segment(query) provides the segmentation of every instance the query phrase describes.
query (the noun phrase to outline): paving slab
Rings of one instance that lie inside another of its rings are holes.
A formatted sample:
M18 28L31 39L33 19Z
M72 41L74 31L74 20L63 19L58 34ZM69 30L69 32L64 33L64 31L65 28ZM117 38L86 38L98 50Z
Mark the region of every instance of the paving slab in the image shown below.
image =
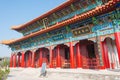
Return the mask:
M120 80L120 72L119 68L118 70L97 70L81 69L58 69L60 68L56 69L47 69L47 75L45 77L41 76L40 77L40 72L41 68L10 68L10 74L8 76L7 80L68 80L66 79L71 80Z

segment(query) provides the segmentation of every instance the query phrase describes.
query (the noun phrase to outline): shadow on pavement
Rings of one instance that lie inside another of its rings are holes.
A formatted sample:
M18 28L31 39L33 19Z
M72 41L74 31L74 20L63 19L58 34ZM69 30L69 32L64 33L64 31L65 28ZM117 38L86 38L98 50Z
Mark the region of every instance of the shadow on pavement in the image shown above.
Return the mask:
M15 77L13 75L9 75L6 77Z

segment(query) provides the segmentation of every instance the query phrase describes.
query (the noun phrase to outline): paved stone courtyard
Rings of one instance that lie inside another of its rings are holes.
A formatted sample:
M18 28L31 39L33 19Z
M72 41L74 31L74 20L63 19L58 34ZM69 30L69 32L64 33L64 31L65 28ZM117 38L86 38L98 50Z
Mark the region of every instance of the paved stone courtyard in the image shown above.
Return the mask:
M42 69L38 68L34 69L36 68L12 68L9 70L11 70L10 74L8 76L7 80L120 80L120 70L113 70L115 71L109 70L95 70L79 69L47 69L47 73L46 77L40 77L40 70Z

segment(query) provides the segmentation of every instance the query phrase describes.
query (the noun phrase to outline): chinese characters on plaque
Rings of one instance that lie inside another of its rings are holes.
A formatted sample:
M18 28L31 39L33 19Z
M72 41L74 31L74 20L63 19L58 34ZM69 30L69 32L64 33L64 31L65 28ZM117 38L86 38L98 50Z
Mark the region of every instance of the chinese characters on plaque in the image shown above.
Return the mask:
M91 32L91 29L89 27L85 27L83 28L79 28L72 31L73 35L76 36L77 36L89 33Z

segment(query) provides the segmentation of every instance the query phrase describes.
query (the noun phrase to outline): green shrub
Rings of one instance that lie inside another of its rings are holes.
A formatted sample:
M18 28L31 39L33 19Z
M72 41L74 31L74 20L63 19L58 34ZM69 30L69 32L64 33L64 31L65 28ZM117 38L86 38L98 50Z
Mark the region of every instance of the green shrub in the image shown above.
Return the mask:
M9 60L5 60L1 62L0 63L0 68L1 66L0 73L0 80L6 80L7 76L8 75L10 71L9 66Z
M1 70L0 68L0 80L6 79L8 74L9 74L10 70L10 69Z
M2 70L0 70L0 80L2 80L5 75L5 72Z
M5 69L5 73L8 74L9 74L10 70L11 69Z

